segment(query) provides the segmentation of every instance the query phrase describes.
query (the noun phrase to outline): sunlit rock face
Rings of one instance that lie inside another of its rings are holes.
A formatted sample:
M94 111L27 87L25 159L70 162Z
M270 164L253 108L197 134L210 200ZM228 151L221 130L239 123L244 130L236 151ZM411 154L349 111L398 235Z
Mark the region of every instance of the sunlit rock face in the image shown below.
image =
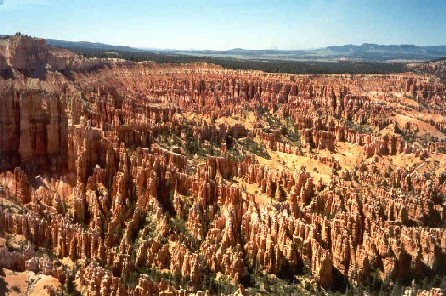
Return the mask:
M0 140L0 153L3 155L1 165L2 169L10 169L19 164L32 170L44 170L53 171L67 166L68 136L68 118L66 112L66 105L65 100L61 100L59 94L53 94L34 89L16 89L11 89L3 93L2 102L2 107L0 110L0 123L2 130L2 136Z
M48 71L58 71L65 74L70 70L87 71L94 69L100 68L104 66L104 61L100 59L87 59L76 55L69 51L64 49L46 46L46 40L33 38L23 35L17 34L8 38L0 39L0 77L7 78L30 77L32 78L45 79Z
M343 76L339 75L307 76L231 70L208 64L163 64L89 60L64 52L66 60L53 58L58 49L48 48L44 41L17 36L0 44L0 69L9 69L13 79L0 81L0 267L21 272L41 273L60 283L60 290L77 289L87 295L182 295L190 291L199 293L250 293L260 284L265 293L273 291L260 281L269 275L277 276L270 281L292 286L295 291L321 288L340 292L361 285L372 290L393 283L412 287L426 277L445 277L446 253L445 208L446 180L445 114L446 88L432 77L416 74ZM45 63L45 75L36 80L27 71ZM80 70L99 63L103 66L90 71ZM435 288L421 295L437 295ZM281 280L296 278L303 284Z

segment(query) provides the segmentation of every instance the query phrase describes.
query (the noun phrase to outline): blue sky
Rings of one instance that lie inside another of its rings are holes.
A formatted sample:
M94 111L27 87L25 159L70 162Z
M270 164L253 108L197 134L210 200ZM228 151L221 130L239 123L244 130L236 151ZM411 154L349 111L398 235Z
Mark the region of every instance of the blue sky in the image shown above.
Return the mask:
M442 0L291 0L272 1L252 0L192 0L174 1L168 0L138 1L124 0L120 1L110 0L4 0L0 7L0 34L13 34L18 31L30 35L39 37L77 41L81 40L139 47L187 49L227 49L236 48L259 49L301 49L323 47L328 45L361 44L365 42L388 44L446 45L446 1Z

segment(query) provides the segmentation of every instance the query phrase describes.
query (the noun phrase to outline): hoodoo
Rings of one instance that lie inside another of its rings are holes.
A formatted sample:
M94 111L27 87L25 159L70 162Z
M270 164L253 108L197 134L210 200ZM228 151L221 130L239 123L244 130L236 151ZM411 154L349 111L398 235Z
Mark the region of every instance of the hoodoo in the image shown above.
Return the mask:
M307 75L273 74L251 70L231 70L211 64L163 64L83 57L62 49L47 46L44 40L21 36L0 40L0 179L0 267L7 282L22 277L46 283L42 291L50 294L79 292L85 295L195 295L267 293L328 293L365 290L370 293L389 292L396 283L411 293L418 289L418 295L438 295L446 274L446 141L446 88L433 74L418 72L384 75Z

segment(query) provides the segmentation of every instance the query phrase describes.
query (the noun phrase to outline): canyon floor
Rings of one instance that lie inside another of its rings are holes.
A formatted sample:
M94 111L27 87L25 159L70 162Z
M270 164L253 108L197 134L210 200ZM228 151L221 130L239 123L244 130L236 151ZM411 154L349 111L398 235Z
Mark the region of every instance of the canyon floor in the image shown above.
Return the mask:
M412 65L414 72L384 75L306 75L270 74L259 71L231 70L210 64L167 64L81 57L67 51L47 46L44 40L15 36L0 42L0 216L0 294L13 295L265 295L441 295L446 286L446 87L434 73L446 68L446 63Z

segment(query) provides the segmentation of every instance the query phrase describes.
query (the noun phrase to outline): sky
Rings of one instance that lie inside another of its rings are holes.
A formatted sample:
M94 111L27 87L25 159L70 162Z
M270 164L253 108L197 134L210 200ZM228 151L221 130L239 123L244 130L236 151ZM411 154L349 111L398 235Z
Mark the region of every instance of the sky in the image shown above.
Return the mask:
M222 50L235 48L256 49L304 49L324 47L330 45L360 44L365 43L391 44L446 45L446 0L279 0L275 1L251 0L185 0L181 1L163 0L117 0L0 0L0 34L13 34L17 32L37 37L76 41L100 42L115 45L127 45L137 47L175 49L203 49Z

